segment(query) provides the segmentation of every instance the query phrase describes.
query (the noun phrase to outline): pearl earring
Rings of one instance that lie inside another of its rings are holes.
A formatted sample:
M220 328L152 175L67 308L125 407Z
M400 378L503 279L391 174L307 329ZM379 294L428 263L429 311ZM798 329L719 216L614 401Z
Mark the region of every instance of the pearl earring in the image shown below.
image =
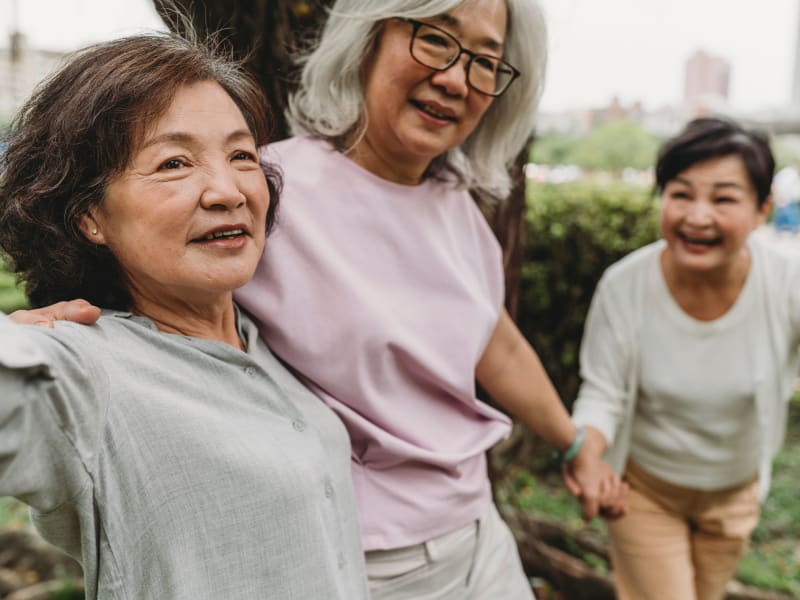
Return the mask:
M98 234L97 233L97 229L95 228L93 228L91 232L94 235Z

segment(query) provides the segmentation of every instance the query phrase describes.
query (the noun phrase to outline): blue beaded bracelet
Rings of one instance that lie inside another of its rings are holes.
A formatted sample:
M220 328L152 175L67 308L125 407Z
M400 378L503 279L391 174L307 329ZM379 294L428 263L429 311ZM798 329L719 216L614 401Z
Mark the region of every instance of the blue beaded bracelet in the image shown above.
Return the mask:
M562 464L568 463L575 459L584 444L585 438L585 431L583 427L578 427L577 430L576 436L571 444L563 453L561 459Z

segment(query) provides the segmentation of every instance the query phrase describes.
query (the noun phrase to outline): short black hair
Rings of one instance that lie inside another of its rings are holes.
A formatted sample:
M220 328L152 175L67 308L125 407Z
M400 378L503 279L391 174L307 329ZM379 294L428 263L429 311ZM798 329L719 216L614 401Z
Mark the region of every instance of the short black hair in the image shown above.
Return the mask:
M746 129L731 119L719 117L705 117L692 120L675 136L664 143L659 152L655 169L657 190L661 193L668 182L694 164L711 158L735 155L740 157L757 194L757 202L759 207L763 206L770 194L775 167L775 162L766 133L759 131Z

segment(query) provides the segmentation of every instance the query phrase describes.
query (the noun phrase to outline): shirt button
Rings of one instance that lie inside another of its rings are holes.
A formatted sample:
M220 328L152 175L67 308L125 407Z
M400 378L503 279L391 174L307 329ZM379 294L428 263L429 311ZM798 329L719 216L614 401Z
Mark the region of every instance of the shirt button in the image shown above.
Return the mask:
M337 563L340 570L344 568L346 564L346 560L343 553L339 552L337 559Z
M295 430L299 432L303 432L306 428L306 425L302 420L296 419L292 421L292 425Z
M325 496L326 498L330 499L332 498L334 494L334 490L333 486L330 482L326 482L324 488L325 486Z
M244 371L247 375L252 377L253 376L255 375L255 369L252 367L249 366L245 368Z

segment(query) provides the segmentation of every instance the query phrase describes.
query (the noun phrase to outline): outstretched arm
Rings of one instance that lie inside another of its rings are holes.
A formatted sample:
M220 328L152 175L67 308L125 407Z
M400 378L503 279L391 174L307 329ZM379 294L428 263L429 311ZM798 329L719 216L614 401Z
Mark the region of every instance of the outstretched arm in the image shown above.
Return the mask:
M476 368L476 379L499 405L525 424L529 429L562 452L572 444L577 435L577 431L537 355L513 322L504 309L489 343ZM594 459L594 445L600 441L590 432L576 457L571 461L565 474L568 489L581 500L585 517L589 519L599 514L601 506L612 516L624 511L625 487L614 472L603 463L599 466Z
M0 496L14 496L40 510L51 510L75 493L75 487L69 483L70 471L82 473L79 462L71 460L74 448L60 427L66 411L57 409L56 404L63 396L55 371L51 370L50 360L37 342L41 335L33 335L31 328L14 325L7 316L0 312ZM87 392L86 378L77 380L82 392Z
M54 321L60 320L71 321L87 325L95 323L100 315L100 309L82 299L78 299L58 303L37 309L15 311L8 316L17 324L29 324L48 327L52 327Z

